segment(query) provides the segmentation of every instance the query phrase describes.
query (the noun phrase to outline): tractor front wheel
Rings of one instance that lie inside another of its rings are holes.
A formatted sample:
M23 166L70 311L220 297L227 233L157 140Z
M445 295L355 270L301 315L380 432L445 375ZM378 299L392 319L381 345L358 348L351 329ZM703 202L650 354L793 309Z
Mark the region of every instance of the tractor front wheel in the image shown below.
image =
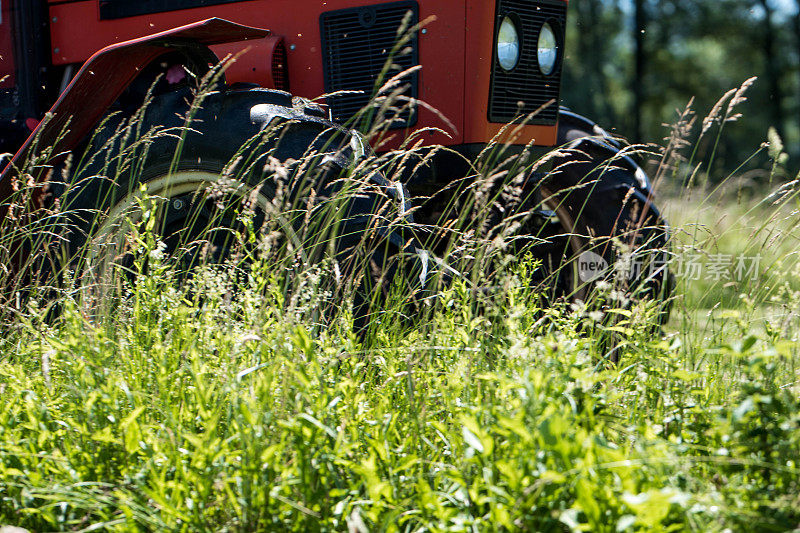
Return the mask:
M659 301L658 322L664 323L669 315L673 277L669 269L669 228L654 202L654 192L646 174L620 144L588 119L562 109L560 116L558 133L559 153L554 159L554 169L539 185L544 204L558 216L563 231L569 235L570 249L565 252L573 278L572 294L574 299L588 300L599 296L601 292L612 296L612 302L605 297L605 305L629 306L633 302L645 299Z

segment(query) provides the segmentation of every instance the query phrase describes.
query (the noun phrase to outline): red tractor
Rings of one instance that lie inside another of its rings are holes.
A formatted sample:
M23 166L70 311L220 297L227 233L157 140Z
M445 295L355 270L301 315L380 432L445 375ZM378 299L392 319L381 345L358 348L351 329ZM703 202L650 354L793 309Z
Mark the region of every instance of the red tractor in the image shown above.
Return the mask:
M503 228L514 253L531 252L541 263L547 289L562 297L585 299L600 280L621 280L628 290L663 298L670 285L666 259L667 228L654 204L649 179L620 143L590 121L559 107L568 2L561 0L335 0L315 2L283 0L2 0L0 27L0 152L10 152L0 184L3 217L18 206L13 199L20 180L52 183L35 201L69 206L77 215L67 220L61 248L74 251L90 240L115 238L114 214L129 210L142 189L164 200L160 229L169 252L178 246L172 236L197 226L197 217L219 225L226 217L208 214L196 192L225 183L261 184L255 198L266 205L292 186L290 165L313 153L311 186L299 194L298 213L340 189L341 175L369 154L414 153L414 162L390 176L386 166L370 174L372 189L348 203L345 218L334 223L344 242L336 244L335 258L346 259L369 225L386 242L380 260L406 252L415 257L414 277L424 284L427 273L445 264L454 245L454 221L461 218L478 176L485 179L488 198L480 224ZM118 139L131 117L139 117L139 132L158 127L165 134L147 139L124 161L115 155L129 149ZM393 217L417 220L410 232L366 219L380 212L387 197L397 205ZM194 92L203 78L209 91L199 104ZM276 137L262 134L277 122L286 125ZM212 65L227 57L224 73ZM496 180L484 169L501 169ZM180 135L168 133L188 123ZM270 218L266 206L259 216Z

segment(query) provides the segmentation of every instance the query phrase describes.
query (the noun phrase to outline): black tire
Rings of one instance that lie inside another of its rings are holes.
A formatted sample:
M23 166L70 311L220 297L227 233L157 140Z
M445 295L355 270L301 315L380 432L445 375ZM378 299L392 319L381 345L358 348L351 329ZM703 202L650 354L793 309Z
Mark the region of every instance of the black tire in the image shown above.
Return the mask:
M657 321L662 324L669 318L670 298L674 283L669 267L669 228L654 203L654 192L647 176L631 157L624 154L622 145L586 118L562 109L559 120L558 139L561 154L554 159L554 170L540 185L541 195L549 208L556 212L565 230L571 234L571 260L577 262L578 284L574 291L575 298L587 301L597 296L597 288L600 282L614 290L619 301L609 305L626 305L642 299L661 301Z
M356 191L346 177L364 149L356 135L326 120L319 107L280 91L257 89L222 90L207 95L186 128L184 117L190 112L191 93L187 89L160 93L150 102L136 127L139 132L160 131L136 147L119 132L131 116L113 115L98 131L86 149L79 168L66 170L71 175L63 190L53 189L69 222L55 262L57 270L65 266L80 273L91 270L85 256L92 238L109 227L109 211L126 203L140 186L164 186L174 175L181 175L187 188L194 182L216 184L208 176L222 176L233 183L247 186L254 196L275 203L277 194L288 208L280 224L295 238L308 227L310 217L324 217L316 223L330 232L315 242L294 240L294 247L309 245L304 259L314 263L327 256L336 267L336 277L356 283L354 307L357 328L365 329L375 308L370 306L402 269L419 270L414 243L403 231L405 199L395 186L373 172ZM169 244L174 235L191 238L201 215L213 223L224 219L225 213L209 215L208 197L198 198L200 191L173 196L169 195L161 212L161 232L168 247L185 246L186 240ZM420 287L412 274L408 276L409 294ZM211 243L222 251L212 258L220 262L229 251ZM191 262L197 259L196 246L188 258ZM238 229L233 221L225 230ZM227 244L231 237L220 231Z

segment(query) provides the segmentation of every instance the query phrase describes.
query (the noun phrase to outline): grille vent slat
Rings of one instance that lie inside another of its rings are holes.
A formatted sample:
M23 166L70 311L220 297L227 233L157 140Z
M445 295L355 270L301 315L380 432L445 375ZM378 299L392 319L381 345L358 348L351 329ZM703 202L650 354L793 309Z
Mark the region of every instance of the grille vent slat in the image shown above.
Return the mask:
M287 91L290 89L289 84L287 68L287 53L285 44L282 39L277 45L273 53L272 64L272 69L273 81L276 89Z
M561 1L498 0L495 32L505 15L512 13L518 17L522 25L520 29L522 44L519 63L511 72L506 72L494 58L492 68L492 79L489 104L489 122L509 122L516 119L519 115L533 112L551 100L556 102L541 110L528 123L548 125L556 124L560 91L561 72L563 61L563 32L566 25L566 5ZM556 69L550 76L543 76L538 68L537 51L538 31L544 23L549 21L554 22L558 29L562 56ZM520 109L519 102L523 102L524 106Z
M327 98L334 120L345 123L361 109L368 105L374 91L377 79L398 39L397 31L407 13L412 12L410 26L417 24L419 19L419 9L416 1L403 1L325 12L320 17L324 79L326 94L338 91L361 91L361 94L348 94ZM415 35L408 45L411 49L410 53L399 53L392 58L392 62L399 70L392 69L386 75L383 82L400 72L418 64L417 39ZM418 97L418 74L414 73L404 79L405 90L402 95L414 98ZM401 128L412 126L416 121L415 111L408 109L401 114L392 127Z

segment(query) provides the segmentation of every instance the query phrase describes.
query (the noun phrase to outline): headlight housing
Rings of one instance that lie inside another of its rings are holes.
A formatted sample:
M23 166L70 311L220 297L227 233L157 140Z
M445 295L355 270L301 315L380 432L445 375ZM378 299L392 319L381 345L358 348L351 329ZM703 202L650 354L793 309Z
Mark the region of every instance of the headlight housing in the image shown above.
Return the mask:
M539 32L537 56L539 68L542 74L549 77L555 71L558 60L559 51L558 40L555 31L549 22L545 22L542 26Z
M515 23L510 16L505 16L502 21L498 32L497 41L497 56L499 64L504 70L509 71L513 69L518 64L520 55L520 45L519 32Z

